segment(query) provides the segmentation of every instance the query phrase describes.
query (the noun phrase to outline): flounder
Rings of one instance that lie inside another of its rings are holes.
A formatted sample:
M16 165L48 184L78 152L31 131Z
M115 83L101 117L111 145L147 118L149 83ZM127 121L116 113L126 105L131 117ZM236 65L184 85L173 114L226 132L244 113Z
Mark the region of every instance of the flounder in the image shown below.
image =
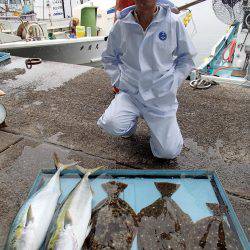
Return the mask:
M118 197L120 193L124 191L128 184L112 181L107 183L102 184L103 189L107 192L108 196L105 200L101 201L94 210L92 216L92 225L91 230L89 236L86 240L86 243L84 249L92 250L103 249L115 249L124 250L131 249L132 243L136 233L137 222L137 218L135 213L128 203Z
M195 223L193 229L189 233L188 242L188 246L187 244L188 249L196 249L219 250L233 250L241 249L239 243L234 234L223 217L227 211L227 207L217 204L207 203L208 208L213 212L213 216L205 217L207 218L202 219Z
M155 183L156 187L161 194L162 197L158 199L152 204L146 208L142 209L138 215L139 220L138 239L138 249L150 250L165 249L186 249L186 240L188 233L188 231L192 228L193 224L189 216L181 210L179 206L171 199L172 194L176 192L180 185L172 183Z

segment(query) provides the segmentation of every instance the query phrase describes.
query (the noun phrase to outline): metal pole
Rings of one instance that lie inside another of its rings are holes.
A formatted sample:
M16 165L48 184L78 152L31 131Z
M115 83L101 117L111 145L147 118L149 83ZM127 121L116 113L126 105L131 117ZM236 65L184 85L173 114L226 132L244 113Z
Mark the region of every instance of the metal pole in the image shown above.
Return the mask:
M71 18L73 16L72 3L72 1L70 0L70 4L71 14Z
M196 5L205 1L207 0L197 0L192 2L179 7L177 8L181 11L182 10L185 10L190 7Z
M65 11L64 0L62 0L62 4L64 16L64 18L66 18Z

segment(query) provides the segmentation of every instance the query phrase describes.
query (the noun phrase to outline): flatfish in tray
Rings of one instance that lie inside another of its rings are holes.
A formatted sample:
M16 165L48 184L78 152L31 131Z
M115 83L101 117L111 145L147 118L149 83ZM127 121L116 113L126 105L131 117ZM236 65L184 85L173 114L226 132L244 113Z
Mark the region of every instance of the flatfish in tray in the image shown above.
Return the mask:
M224 220L224 216L227 210L227 207L217 204L207 203L208 208L213 212L213 216L205 217L207 218L202 219L195 223L193 229L189 233L188 242L188 246L187 244L188 249L195 249L218 250L233 250L242 249L232 230L228 225L228 223Z
M172 183L155 183L156 187L161 194L162 197L157 200L152 204L146 208L142 209L138 215L139 224L138 235L138 249L150 250L167 249L186 249L186 242L188 231L192 228L193 224L192 221L188 215L182 211L180 207L171 199L172 194L176 192L180 185Z
M94 210L92 214L92 225L90 233L88 237L85 242L83 249L91 249L95 250L100 249L115 249L124 250L131 249L132 243L134 238L136 234L137 222L137 217L134 211L127 202L119 198L119 194L123 192L128 185L120 182L111 181L106 183L102 184L103 189L108 193L108 197L99 203Z

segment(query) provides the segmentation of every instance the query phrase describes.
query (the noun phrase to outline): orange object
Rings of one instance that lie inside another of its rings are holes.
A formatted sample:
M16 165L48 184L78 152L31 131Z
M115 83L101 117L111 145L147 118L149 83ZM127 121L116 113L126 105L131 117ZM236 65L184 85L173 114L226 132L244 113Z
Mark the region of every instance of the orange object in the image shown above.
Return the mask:
M116 0L116 10L119 11L123 10L123 9L133 5L136 3L132 0Z

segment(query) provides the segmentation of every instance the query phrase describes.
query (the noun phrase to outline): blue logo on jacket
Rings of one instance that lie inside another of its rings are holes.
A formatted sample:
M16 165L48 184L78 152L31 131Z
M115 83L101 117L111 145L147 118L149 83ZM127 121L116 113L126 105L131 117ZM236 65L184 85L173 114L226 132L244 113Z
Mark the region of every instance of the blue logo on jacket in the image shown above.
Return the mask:
M159 33L159 39L163 41L167 39L167 35L166 32L163 31Z

